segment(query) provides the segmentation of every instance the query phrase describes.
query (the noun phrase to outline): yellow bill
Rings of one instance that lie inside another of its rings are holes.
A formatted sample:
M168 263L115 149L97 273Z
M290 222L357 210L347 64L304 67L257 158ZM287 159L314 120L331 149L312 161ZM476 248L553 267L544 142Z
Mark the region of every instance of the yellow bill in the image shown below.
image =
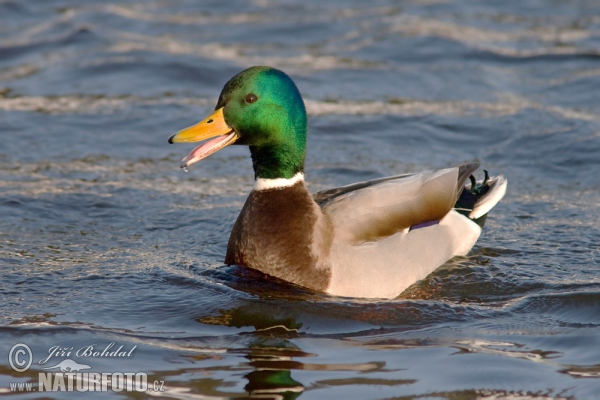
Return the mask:
M235 142L239 137L233 128L232 128L225 122L223 114L223 108L219 108L205 119L194 125L180 131L169 138L169 143L196 142L212 138L214 138L193 149L181 162L180 168L185 168Z

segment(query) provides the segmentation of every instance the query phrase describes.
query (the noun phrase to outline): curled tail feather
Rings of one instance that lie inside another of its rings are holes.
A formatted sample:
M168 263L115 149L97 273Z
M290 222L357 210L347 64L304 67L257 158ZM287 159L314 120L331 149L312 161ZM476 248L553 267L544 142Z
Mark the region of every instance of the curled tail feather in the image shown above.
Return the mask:
M507 180L502 175L491 178L488 176L488 172L484 170L485 176L483 182L477 183L472 175L470 176L471 184L470 188L465 187L460 196L454 208L456 211L466 216L482 227L484 226L487 214L505 195L507 187Z

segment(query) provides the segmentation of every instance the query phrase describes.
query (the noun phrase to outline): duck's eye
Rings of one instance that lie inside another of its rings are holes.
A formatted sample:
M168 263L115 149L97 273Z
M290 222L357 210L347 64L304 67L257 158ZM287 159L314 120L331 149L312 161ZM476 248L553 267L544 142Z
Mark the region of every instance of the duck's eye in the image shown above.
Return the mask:
M254 101L257 101L257 96L251 93L247 95L246 95L245 99L246 103L250 103L249 104L256 102Z

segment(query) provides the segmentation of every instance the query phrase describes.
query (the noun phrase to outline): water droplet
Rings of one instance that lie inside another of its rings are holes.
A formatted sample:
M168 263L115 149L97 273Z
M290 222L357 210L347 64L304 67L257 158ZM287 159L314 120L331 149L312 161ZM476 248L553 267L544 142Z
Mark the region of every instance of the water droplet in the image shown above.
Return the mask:
M184 166L182 169L183 169L183 171L187 173L188 172L189 172L188 168Z

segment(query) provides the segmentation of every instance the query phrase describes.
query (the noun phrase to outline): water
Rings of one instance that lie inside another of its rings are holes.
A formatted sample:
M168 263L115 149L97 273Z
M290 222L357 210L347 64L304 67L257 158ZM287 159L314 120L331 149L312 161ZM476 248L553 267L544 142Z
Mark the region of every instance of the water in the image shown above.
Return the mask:
M572 399L600 399L600 212L600 5L595 1L509 1L501 2L439 1L269 1L240 2L55 0L0 2L0 393L10 393L10 382L32 382L37 390L39 373L68 357L96 372L145 372L152 390L146 392L96 392L93 397L205 399L251 397L321 399ZM230 229L253 183L247 148L231 147L183 172L178 163L192 146L166 144L169 135L204 118L213 107L224 82L250 64L281 67L294 78L305 98L310 120L306 175L312 191L362 180L478 160L493 174L503 173L509 180L508 194L489 216L484 234L468 257L454 259L392 301L336 298L292 287L222 263ZM22 374L11 369L7 355L16 342L30 346L34 365ZM93 345L99 351L112 344L132 352L129 357L76 357L75 352ZM20 398L81 398L82 393L32 392ZM39 364L54 345L74 352Z

